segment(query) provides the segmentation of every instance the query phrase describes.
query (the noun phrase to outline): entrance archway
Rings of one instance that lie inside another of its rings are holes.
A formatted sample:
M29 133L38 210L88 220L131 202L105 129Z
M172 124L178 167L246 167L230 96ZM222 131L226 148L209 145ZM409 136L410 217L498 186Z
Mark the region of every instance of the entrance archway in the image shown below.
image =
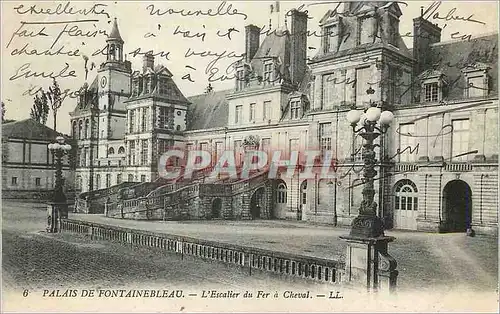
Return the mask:
M452 232L464 232L471 227L472 219L472 191L467 183L461 180L453 180L446 184L443 190L443 220L442 227L443 231Z
M212 219L217 218L221 218L222 202L223 201L219 198L217 198L213 200L212 204L211 213L211 217Z
M264 195L265 191L263 187L261 187L254 192L251 198L250 205L250 214L252 218L252 219L261 218L262 210L264 207Z

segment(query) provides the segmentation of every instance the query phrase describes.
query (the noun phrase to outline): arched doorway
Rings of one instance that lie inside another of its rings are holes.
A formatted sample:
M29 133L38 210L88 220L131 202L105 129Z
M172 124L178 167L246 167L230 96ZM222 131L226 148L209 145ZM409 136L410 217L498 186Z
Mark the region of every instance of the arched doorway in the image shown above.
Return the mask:
M217 218L221 218L222 204L222 200L219 198L215 198L212 203L211 214L211 219Z
M288 203L288 194L287 187L286 183L282 180L277 180L275 183L275 189L274 206L273 215L272 213L273 218L277 218L281 219L286 217L286 213L288 209L287 207Z
M263 187L261 187L254 192L251 198L250 205L250 214L252 219L262 218L261 217L261 216L264 206L264 195L265 191Z
M394 187L394 215L393 219L395 229L400 229L417 230L418 204L418 191L417 187L413 181L406 179L404 179L397 182Z
M471 227L472 219L472 192L468 184L461 180L453 180L446 184L443 190L443 210L442 231L453 232L464 232Z

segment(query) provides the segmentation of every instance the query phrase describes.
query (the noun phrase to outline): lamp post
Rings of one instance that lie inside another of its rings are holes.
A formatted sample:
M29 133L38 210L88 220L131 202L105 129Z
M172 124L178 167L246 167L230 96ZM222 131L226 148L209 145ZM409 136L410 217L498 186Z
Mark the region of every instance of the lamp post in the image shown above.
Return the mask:
M383 223L380 217L377 216L377 204L374 200L375 191L374 186L374 178L377 174L375 167L377 162L374 149L378 145L373 142L381 135L386 133L388 128L394 117L392 112L388 111L383 111L370 101L370 106L364 111L353 109L347 113L347 121L351 124L354 134L359 134L365 141L362 152L364 165L363 174L363 198L358 215L354 220L352 224L351 235L374 237L383 236ZM369 94L375 92L371 88L366 92ZM361 120L361 126L357 129L357 125Z
M374 200L375 193L374 184L374 178L377 174L375 167L377 162L374 149L381 146L373 143L379 136L385 134L394 117L393 113L389 111L383 111L370 100L370 105L364 110L358 110L354 108L348 112L346 118L351 125L354 134L359 134L364 140L362 153L364 165L363 170L363 188L362 192L363 198L359 210L358 216L353 220L349 236L340 236L348 242L346 260L346 270L348 281L363 281L367 289L377 291L380 285L387 286L391 292L395 289L398 272L396 268L397 262L387 253L388 243L393 241L395 237L388 237L384 235L384 225L382 219L377 216L377 204ZM375 92L371 87L367 91L367 95ZM357 127L360 121L362 126Z
M64 185L62 173L62 160L64 156L68 154L71 149L70 145L65 143L64 137L58 136L55 143L52 143L48 145L49 150L54 154L56 171L55 172L55 183L53 195L51 201L48 205L48 221L47 232L58 232L58 227L59 219L67 217L68 206L66 197L63 190Z

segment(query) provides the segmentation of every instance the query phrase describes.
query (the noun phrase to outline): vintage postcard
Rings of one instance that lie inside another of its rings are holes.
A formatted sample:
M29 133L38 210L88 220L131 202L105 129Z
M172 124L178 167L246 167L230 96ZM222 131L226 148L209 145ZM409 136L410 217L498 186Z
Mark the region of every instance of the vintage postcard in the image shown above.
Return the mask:
M65 312L126 313L135 312L498 312L498 2L494 1L107 1L16 1L1 2L2 200L2 312Z

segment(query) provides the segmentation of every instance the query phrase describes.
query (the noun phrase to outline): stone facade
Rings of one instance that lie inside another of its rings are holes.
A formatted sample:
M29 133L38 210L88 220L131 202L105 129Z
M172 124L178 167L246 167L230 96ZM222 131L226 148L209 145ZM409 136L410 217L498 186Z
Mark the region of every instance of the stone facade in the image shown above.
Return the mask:
M414 18L414 49L408 49L399 34L399 22L404 18L397 3L385 1L346 2L343 14L325 13L320 25L324 38L317 54L306 63L307 39L307 14L297 11L290 11L290 28L282 27L269 34L260 43L259 28L252 25L246 26L245 57L234 66L237 76L233 90L212 91L185 99L171 80L172 75L166 68L154 65L154 58L145 56L143 70L132 73L129 64L119 58L103 64L110 81L115 80L124 86L121 92L125 99L116 101L122 109L103 107L99 98L87 111L91 126L96 128L94 141L80 140L80 145L95 147L88 167L78 167L77 174L87 183L79 185L84 191L102 187L91 183L98 173L111 176L110 185L118 183L117 175L124 181L153 181L157 179L157 158L167 146L209 151L215 162L223 151L234 150L237 164L243 161L248 140L270 155L279 150L285 155L294 150L330 152L336 163L337 176L326 179L318 177L306 178L300 172L290 176L284 174L263 184L265 201L257 207L249 193L232 190L229 194L196 195L177 207L164 203L162 214L178 212L171 217L242 219L263 218L294 219L348 226L358 212L362 196L362 142L345 119L347 112L354 107L361 109L374 105L393 112L395 117L387 133L377 140L378 175L375 185L379 216L383 217L386 228L432 231L464 231L469 227L486 232L495 232L498 224L498 111L497 34L480 36L469 41L440 42L441 28L420 17ZM109 134L114 119L127 129ZM108 44L124 45L120 36L108 39ZM150 80L164 78L162 88ZM83 116L74 111L73 125ZM211 186L203 181L198 187L202 190ZM103 128L109 131L99 138ZM116 155L108 153L112 146ZM139 155L140 148L147 156Z
M33 199L49 200L52 196L55 180L55 168L52 155L48 148L49 144L55 142L55 138L63 134L58 133L44 125L30 119L5 123L2 126L2 198ZM70 165L73 161L72 155L66 155L63 159L63 177L65 181L65 192L69 194L73 195L74 177L74 172L70 170Z

